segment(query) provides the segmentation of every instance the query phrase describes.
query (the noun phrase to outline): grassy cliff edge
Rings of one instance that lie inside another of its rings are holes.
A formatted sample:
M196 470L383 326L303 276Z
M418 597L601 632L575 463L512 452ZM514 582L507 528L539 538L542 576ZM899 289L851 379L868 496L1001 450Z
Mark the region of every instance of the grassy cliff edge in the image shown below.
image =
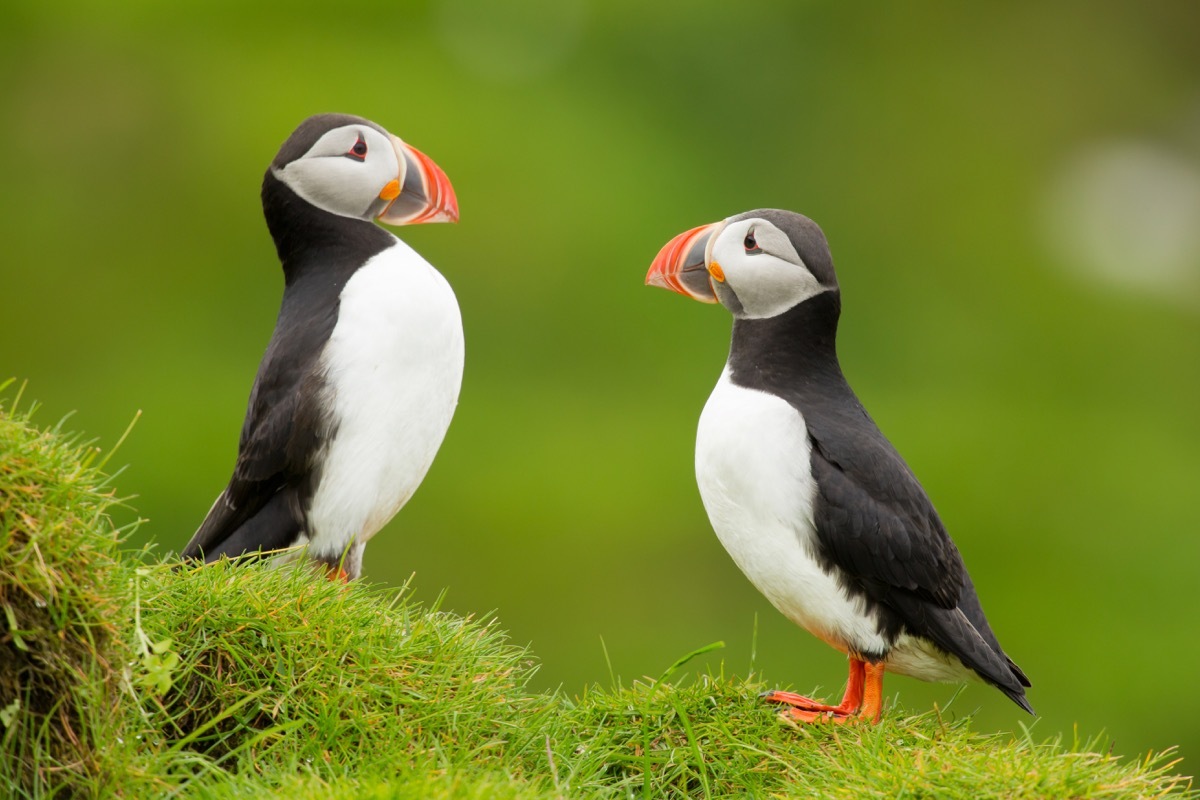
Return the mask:
M494 619L465 618L413 603L404 589L330 583L306 569L272 569L262 563L176 570L121 550L121 535L106 513L117 500L95 447L57 428L39 429L13 400L0 409L0 794L13 797L148 796L336 798L782 797L1078 798L1192 796L1191 780L1176 774L1169 753L1129 761L1105 754L1100 740L1052 741L972 732L968 722L889 708L880 726L795 726L781 720L757 698L766 684L717 671L686 680L668 674L607 688L591 687L575 697L526 688L537 665L527 650L511 644Z

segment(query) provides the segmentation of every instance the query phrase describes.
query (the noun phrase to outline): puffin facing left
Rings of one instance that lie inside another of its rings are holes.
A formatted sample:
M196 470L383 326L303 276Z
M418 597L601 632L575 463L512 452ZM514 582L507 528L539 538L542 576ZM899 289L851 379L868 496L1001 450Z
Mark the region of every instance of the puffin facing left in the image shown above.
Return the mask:
M464 362L463 326L455 295L443 276L415 251L374 221L395 225L458 221L457 198L446 175L431 159L369 120L350 115L324 114L307 118L286 140L265 174L262 189L263 213L283 267L285 286L277 322L251 391L233 476L182 553L185 559L213 560L307 544L307 556L326 565L331 576L349 580L360 576L365 543L398 512L419 486L442 442L458 401Z

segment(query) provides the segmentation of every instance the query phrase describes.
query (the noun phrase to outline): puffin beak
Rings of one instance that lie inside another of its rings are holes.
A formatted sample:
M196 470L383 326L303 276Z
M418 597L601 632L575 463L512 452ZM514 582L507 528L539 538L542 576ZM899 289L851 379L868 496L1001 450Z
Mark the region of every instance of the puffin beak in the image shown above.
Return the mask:
M390 136L401 168L397 178L389 182L380 193L379 200L383 202L383 210L375 216L379 221L393 225L405 225L438 222L458 222L459 214L455 192L445 173L427 156L398 138Z
M712 287L707 266L708 260L708 246L725 222L719 222L698 227L677 235L662 248L654 260L646 277L646 284L669 289L702 302L715 304L718 300Z

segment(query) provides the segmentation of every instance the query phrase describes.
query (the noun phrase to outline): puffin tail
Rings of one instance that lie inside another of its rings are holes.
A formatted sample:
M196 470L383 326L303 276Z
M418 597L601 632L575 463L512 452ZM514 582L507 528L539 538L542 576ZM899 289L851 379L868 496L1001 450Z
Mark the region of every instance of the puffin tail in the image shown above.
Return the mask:
M1031 685L1024 673L998 646L994 647L975 627L960 608L947 609L935 606L913 596L897 604L911 632L930 641L943 650L955 656L983 680L998 689L1029 714L1037 715L1026 697L1025 688Z
M210 563L224 556L234 558L256 552L278 550L291 545L301 533L301 527L290 510L286 492L277 492L255 513L247 519L234 518L230 513L232 507L225 499L225 493L219 496L208 516L181 553L182 560Z

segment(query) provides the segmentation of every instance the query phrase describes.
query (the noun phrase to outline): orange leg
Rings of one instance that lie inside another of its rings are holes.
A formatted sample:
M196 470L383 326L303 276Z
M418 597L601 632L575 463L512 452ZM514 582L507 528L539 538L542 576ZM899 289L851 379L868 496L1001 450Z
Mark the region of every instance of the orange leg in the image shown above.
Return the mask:
M845 692L840 704L836 706L828 705L794 693L778 691L767 692L763 696L766 701L782 703L789 706L783 713L793 719L803 722L830 721L837 724L844 723L852 719L868 719L872 722L878 722L882 712L882 683L884 672L884 664L870 664L852 656L849 661L849 674Z
M878 723L882 715L883 703L883 688L884 666L882 662L877 664L866 664L865 669L866 676L863 703L858 715L859 719L868 720L873 723Z
M338 581L349 584L350 578L347 572L339 566L326 565L327 577L330 581Z

